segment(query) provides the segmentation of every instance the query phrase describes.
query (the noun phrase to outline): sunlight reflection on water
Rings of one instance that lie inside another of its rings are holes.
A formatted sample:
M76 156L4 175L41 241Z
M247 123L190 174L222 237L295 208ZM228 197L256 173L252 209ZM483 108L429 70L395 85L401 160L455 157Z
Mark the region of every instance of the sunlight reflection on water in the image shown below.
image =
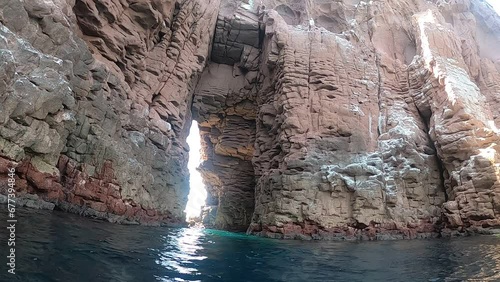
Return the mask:
M413 282L490 281L500 281L500 238L496 236L482 236L462 238L426 240L369 242L333 242L317 241L307 242L274 240L209 229L124 226L87 219L66 213L19 209L19 253L17 264L20 270L14 279L5 272L0 272L0 281L38 281L43 282L62 281L81 282L192 281L215 282L225 281L272 282L316 281L365 282L409 281ZM7 244L0 244L0 253L6 253ZM5 214L0 213L0 221L6 221Z
M196 261L202 261L208 257L199 255L197 253L203 250L202 243L200 239L203 235L203 229L197 228L183 228L185 229L180 229L176 232L167 236L163 236L166 250L159 254L160 258L156 262L169 270L183 274L194 275L201 275L198 270ZM186 281L179 278L175 281ZM166 279L161 281L167 281Z

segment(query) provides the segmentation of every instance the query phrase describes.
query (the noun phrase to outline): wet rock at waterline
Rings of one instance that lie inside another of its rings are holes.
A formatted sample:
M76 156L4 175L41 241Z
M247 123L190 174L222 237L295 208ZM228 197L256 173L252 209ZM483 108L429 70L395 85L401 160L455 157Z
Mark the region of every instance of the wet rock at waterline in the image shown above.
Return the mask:
M189 189L186 139L192 119L199 121L203 151L203 164L199 167L209 194L202 219L206 226L229 230L247 230L253 234L278 238L369 239L414 238L470 232L487 232L487 228L500 226L500 71L500 55L495 48L500 42L500 18L485 2L462 0L446 3L442 1L240 1L235 0L127 1L109 0L41 1L0 0L0 178L3 184L8 167L16 166L18 195L37 195L37 203L53 203L57 208L122 223L158 224L182 223Z

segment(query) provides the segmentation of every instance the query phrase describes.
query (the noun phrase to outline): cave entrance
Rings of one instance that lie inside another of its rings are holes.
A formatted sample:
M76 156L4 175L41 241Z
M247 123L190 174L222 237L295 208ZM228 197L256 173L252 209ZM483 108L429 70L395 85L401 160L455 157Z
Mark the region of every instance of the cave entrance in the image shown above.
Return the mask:
M186 221L191 222L199 222L202 208L205 204L207 192L200 173L197 169L201 162L201 143L198 123L193 120L187 140L187 142L190 148L188 167L190 174L190 191L188 196L188 200L185 211L186 215Z

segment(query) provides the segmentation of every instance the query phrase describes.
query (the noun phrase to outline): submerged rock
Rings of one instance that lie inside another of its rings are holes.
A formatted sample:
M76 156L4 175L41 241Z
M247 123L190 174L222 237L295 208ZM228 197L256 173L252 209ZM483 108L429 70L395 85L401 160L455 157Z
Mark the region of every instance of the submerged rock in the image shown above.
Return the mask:
M207 227L242 231L275 238L316 239L393 239L430 237L458 233L462 234L500 226L500 74L500 55L493 46L500 44L500 17L483 1L338 1L241 1L237 0L127 1L110 0L44 1L0 1L0 142L0 192L6 194L7 168L16 167L16 188L19 194L33 194L40 198L29 205L49 202L66 211L128 224L182 224L189 189L186 139L192 119L199 121L204 161L200 167L209 194L203 220Z

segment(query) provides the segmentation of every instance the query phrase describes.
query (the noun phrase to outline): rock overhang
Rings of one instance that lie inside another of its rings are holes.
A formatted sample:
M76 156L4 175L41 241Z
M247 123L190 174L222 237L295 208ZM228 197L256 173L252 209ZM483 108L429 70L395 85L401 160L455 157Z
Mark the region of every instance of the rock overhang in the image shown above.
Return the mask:
M39 14L54 8L50 5L36 8L14 0L3 6L17 13L26 28L4 15L1 22L20 40L24 40L42 53L68 65L62 71L56 68L51 78L67 83L73 92L65 96L36 80L36 70L25 70L29 82L52 97L47 111L32 111L18 118L8 114L0 132L5 163L20 162L21 193L35 193L45 200L57 202L65 209L98 216L121 222L180 222L188 191L186 138L191 118L199 120L206 158L201 168L209 187L211 216L206 225L240 231L250 225L249 233L285 238L377 238L377 234L408 238L449 234L450 230L474 230L498 225L498 169L498 106L498 63L486 43L500 39L494 27L499 24L497 15L484 4L465 0L450 4L429 2L407 3L348 1L175 1L129 3L79 0L69 10L62 1L53 3L62 11L39 23ZM53 136L55 146L41 146L34 136L17 134L27 128L41 136ZM20 94L8 72L4 97ZM14 52L15 60L22 61L26 56ZM25 73L18 71L16 79L21 81ZM19 63L10 65L19 70Z

